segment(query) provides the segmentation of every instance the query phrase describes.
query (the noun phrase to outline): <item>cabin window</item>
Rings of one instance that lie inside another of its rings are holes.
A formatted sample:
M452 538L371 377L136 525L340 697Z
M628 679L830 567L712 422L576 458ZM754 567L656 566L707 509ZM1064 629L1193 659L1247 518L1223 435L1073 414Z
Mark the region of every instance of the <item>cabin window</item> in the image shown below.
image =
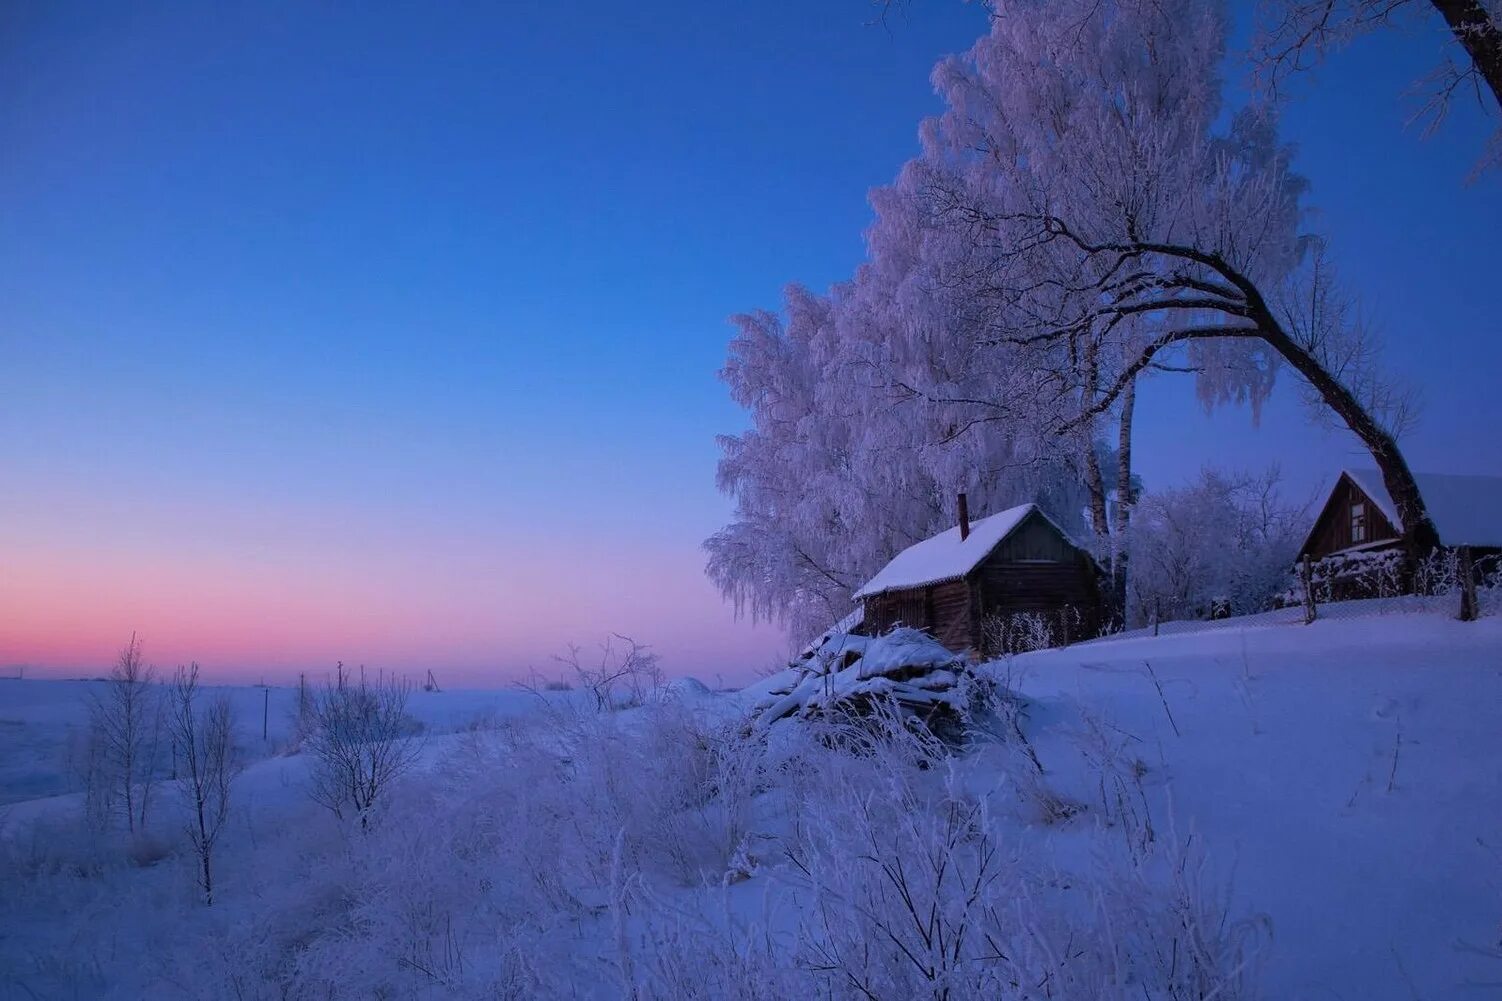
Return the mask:
M1366 541L1367 529L1364 503L1357 502L1352 504L1350 509L1351 525L1351 540L1352 544L1360 543Z

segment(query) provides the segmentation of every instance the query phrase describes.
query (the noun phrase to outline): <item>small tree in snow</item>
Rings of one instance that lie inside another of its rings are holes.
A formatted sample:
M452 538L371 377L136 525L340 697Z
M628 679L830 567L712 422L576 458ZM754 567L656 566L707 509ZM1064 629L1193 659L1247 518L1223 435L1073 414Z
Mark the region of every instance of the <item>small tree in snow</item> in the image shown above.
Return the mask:
M86 781L89 813L101 822L120 810L131 833L145 827L148 817L151 791L160 751L162 708L153 669L145 664L140 643L134 634L126 648L121 650L101 693L87 695L89 728Z
M555 659L569 668L579 687L590 692L596 711L602 711L620 707L620 693L625 692L625 705L640 705L661 686L662 674L658 656L630 637L613 634L601 644L599 659L591 666L582 659L580 646L571 645L567 654Z
M391 678L372 683L341 683L328 685L313 698L313 725L304 747L314 760L310 791L312 798L342 819L349 810L359 817L363 829L369 826L371 812L390 785L413 765L422 748L417 725L405 712L411 687L407 681Z
M188 811L185 828L199 865L198 881L207 905L214 902L213 861L214 848L229 815L231 782L236 768L233 739L233 723L229 700L221 695L202 710L198 704L198 666L195 662L188 668L178 667L169 695L170 709L168 725L177 758L177 783L180 796Z

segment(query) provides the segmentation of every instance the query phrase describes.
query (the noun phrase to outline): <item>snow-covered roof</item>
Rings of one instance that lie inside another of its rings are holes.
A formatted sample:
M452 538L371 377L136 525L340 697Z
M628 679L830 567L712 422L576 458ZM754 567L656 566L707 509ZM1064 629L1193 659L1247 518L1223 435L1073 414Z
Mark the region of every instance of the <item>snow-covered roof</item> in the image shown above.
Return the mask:
M975 568L1031 514L1036 512L1068 539L1067 534L1043 514L1036 504L1027 503L973 522L968 537L961 539L958 526L915 544L902 551L854 595L857 600L890 591L927 586L961 578Z
M1449 546L1502 546L1502 477L1421 473L1415 473L1414 477L1442 544ZM1347 469L1343 471L1370 498L1397 529L1402 530L1401 520L1379 471L1372 469Z

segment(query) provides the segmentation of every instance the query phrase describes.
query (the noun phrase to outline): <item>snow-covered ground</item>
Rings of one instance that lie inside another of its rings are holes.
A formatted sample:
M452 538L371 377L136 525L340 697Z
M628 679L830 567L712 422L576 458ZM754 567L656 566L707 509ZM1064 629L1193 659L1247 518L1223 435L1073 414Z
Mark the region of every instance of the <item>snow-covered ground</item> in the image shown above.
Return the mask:
M1023 695L1023 744L998 721L996 737L951 766L915 771L900 754L853 763L820 746L789 752L758 732L740 723L775 680L726 696L678 682L662 706L596 716L565 695L548 704L524 692L413 693L412 710L431 732L422 762L369 834L350 831L307 800L302 756L261 757L237 780L238 812L221 851L222 888L212 910L197 903L191 868L164 819L156 851L114 854L75 831L76 800L55 757L82 716L80 682L0 682L0 801L9 801L0 901L0 997L269 997L788 996L790 992L853 996L850 930L867 929L883 883L860 882L866 855L938 843L956 802L969 808L960 841L1000 846L993 933L1006 935L1008 962L1060 971L1053 987L1015 991L1023 997L1168 997L1192 945L1205 965L1235 967L1219 997L1398 999L1485 998L1502 985L1502 617L1461 624L1439 614L1354 606L1309 627L1284 614L1120 637L1017 657L985 668ZM261 689L232 689L248 751L260 743ZM863 958L877 997L916 996L903 974ZM271 720L285 738L294 692L272 688ZM1090 979L1104 969L1123 982L1109 992ZM899 947L871 938L876 953Z
M1278 612L1247 624L1218 622L1205 631L1116 639L1029 655L1015 661L1021 691L1036 701L1038 749L1046 767L1083 711L1102 713L1136 738L1131 745L1148 766L1156 816L1205 839L1221 870L1232 877L1239 908L1267 915L1272 933L1263 987L1271 998L1471 998L1502 990L1502 713L1502 618L1463 624L1437 614L1384 614L1319 621L1309 627Z

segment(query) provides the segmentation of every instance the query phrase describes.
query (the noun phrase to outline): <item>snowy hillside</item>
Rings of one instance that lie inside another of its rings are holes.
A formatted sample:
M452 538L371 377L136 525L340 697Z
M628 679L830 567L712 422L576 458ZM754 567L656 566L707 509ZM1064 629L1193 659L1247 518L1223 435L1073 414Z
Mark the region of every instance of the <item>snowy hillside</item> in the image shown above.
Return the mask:
M1065 757L1082 713L1101 713L1132 736L1127 746L1149 766L1147 782L1158 821L1203 838L1243 910L1267 915L1272 935L1262 987L1273 998L1421 998L1477 997L1466 985L1502 983L1502 619L1462 624L1438 615L1394 614L1338 621L1217 628L1200 633L1106 641L1018 658L1020 689L1035 701L1036 744L1046 768L1055 754ZM1075 775L1074 794L1089 801L1088 776Z
M1502 619L1462 624L1434 614L1378 614L1305 626L1272 619L1219 624L1203 632L1112 639L1000 661L984 669L1022 695L980 722L987 733L962 757L880 727L858 752L809 737L806 722L789 718L762 732L744 723L775 679L728 697L679 682L643 708L596 714L577 699L469 692L413 706L432 717L420 764L363 833L309 801L305 756L263 758L240 775L215 906L203 907L173 821L160 819L145 845L81 830L74 795L9 807L0 896L0 997L829 997L1476 998L1502 981ZM4 689L7 738L62 717L67 685L25 681L26 711Z

